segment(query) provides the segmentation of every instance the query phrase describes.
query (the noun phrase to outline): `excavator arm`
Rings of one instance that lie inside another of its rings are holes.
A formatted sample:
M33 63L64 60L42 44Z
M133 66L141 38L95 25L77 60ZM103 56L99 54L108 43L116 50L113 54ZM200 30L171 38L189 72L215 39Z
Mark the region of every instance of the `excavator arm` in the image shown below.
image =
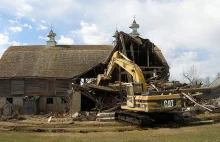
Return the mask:
M111 79L111 75L114 70L116 66L117 65L118 65L126 71L133 77L133 81L138 83L142 83L143 85L143 90L146 91L147 91L147 85L142 71L137 64L134 63L130 60L123 54L118 51L116 51L113 55L108 65L107 69L104 74L99 74L97 78L97 85L100 85L100 82L104 80L109 80Z

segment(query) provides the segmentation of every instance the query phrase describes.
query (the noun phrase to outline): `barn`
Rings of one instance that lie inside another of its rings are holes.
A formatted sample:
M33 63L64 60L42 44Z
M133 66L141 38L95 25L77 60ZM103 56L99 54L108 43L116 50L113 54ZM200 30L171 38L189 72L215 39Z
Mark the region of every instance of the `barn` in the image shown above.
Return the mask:
M115 51L120 51L123 53L134 62L139 65L143 72L146 79L151 77L156 74L162 79L168 80L169 74L169 67L160 49L148 39L142 39L136 29L140 27L134 20L130 27L133 31L129 34L116 31L113 36L115 39L112 45L57 45L55 39L56 34L51 30L48 35L49 39L46 45L44 45L10 46L5 52L0 60L0 108L4 108L5 104L10 104L21 107L24 114L35 114L51 112L65 112L69 111L70 107L68 92L72 84L79 84L93 80L98 74L102 73L107 66L108 62ZM117 68L112 75L112 81L129 81L129 77L126 72L119 68ZM88 99L88 96L79 93L78 98L75 98L74 105L72 105L80 110L83 100Z

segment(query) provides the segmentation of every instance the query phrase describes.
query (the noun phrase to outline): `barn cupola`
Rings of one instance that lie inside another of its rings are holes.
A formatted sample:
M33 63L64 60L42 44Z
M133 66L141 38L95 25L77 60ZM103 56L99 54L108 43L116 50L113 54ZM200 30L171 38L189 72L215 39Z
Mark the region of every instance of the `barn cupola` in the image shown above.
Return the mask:
M56 33L54 33L52 29L51 30L47 36L49 39L47 42L47 46L49 47L52 46L56 46L57 42L55 40Z
M128 34L134 37L136 37L140 35L137 30L139 28L139 24L136 23L135 18L134 16L134 21L133 22L129 27L132 31Z

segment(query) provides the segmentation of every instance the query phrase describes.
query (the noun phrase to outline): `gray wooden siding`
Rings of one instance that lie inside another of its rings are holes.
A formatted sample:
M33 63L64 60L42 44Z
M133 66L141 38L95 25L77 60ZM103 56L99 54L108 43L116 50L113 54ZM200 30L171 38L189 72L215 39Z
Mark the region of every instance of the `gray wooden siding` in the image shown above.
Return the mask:
M45 79L26 79L25 82L25 94L28 95L45 95L49 94L48 89L48 81Z
M68 90L70 85L70 81L66 80L56 80L56 95L60 95L58 96L62 95L60 96L67 95Z
M37 79L4 79L0 80L0 96L5 97L21 95L23 96L30 95L38 95L55 96L53 95L63 96L67 95L68 90L70 86L70 80L65 80L47 79L41 79L35 78Z
M6 97L10 95L10 80L5 80L7 79L3 80L0 80L0 97Z
M14 95L24 95L24 80L11 80L11 94Z

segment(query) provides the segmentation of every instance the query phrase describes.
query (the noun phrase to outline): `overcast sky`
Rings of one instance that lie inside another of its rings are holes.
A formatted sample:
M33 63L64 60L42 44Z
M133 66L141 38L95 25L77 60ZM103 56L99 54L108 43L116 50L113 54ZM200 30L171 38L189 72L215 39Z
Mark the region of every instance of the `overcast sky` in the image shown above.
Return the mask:
M220 0L96 0L92 1L88 0L0 0L0 57L10 45L46 45L46 36L52 26L57 35L56 39L59 44L111 44L113 40L112 35L117 27L119 31L130 32L129 26L133 20L133 15L136 15L136 20L140 27L139 32L143 38L147 38L154 42L162 51L170 66L171 78L177 80L184 81L181 75L183 71L194 65L197 69L200 77L205 77L210 76L213 80L216 76L217 72L220 72L220 20Z

